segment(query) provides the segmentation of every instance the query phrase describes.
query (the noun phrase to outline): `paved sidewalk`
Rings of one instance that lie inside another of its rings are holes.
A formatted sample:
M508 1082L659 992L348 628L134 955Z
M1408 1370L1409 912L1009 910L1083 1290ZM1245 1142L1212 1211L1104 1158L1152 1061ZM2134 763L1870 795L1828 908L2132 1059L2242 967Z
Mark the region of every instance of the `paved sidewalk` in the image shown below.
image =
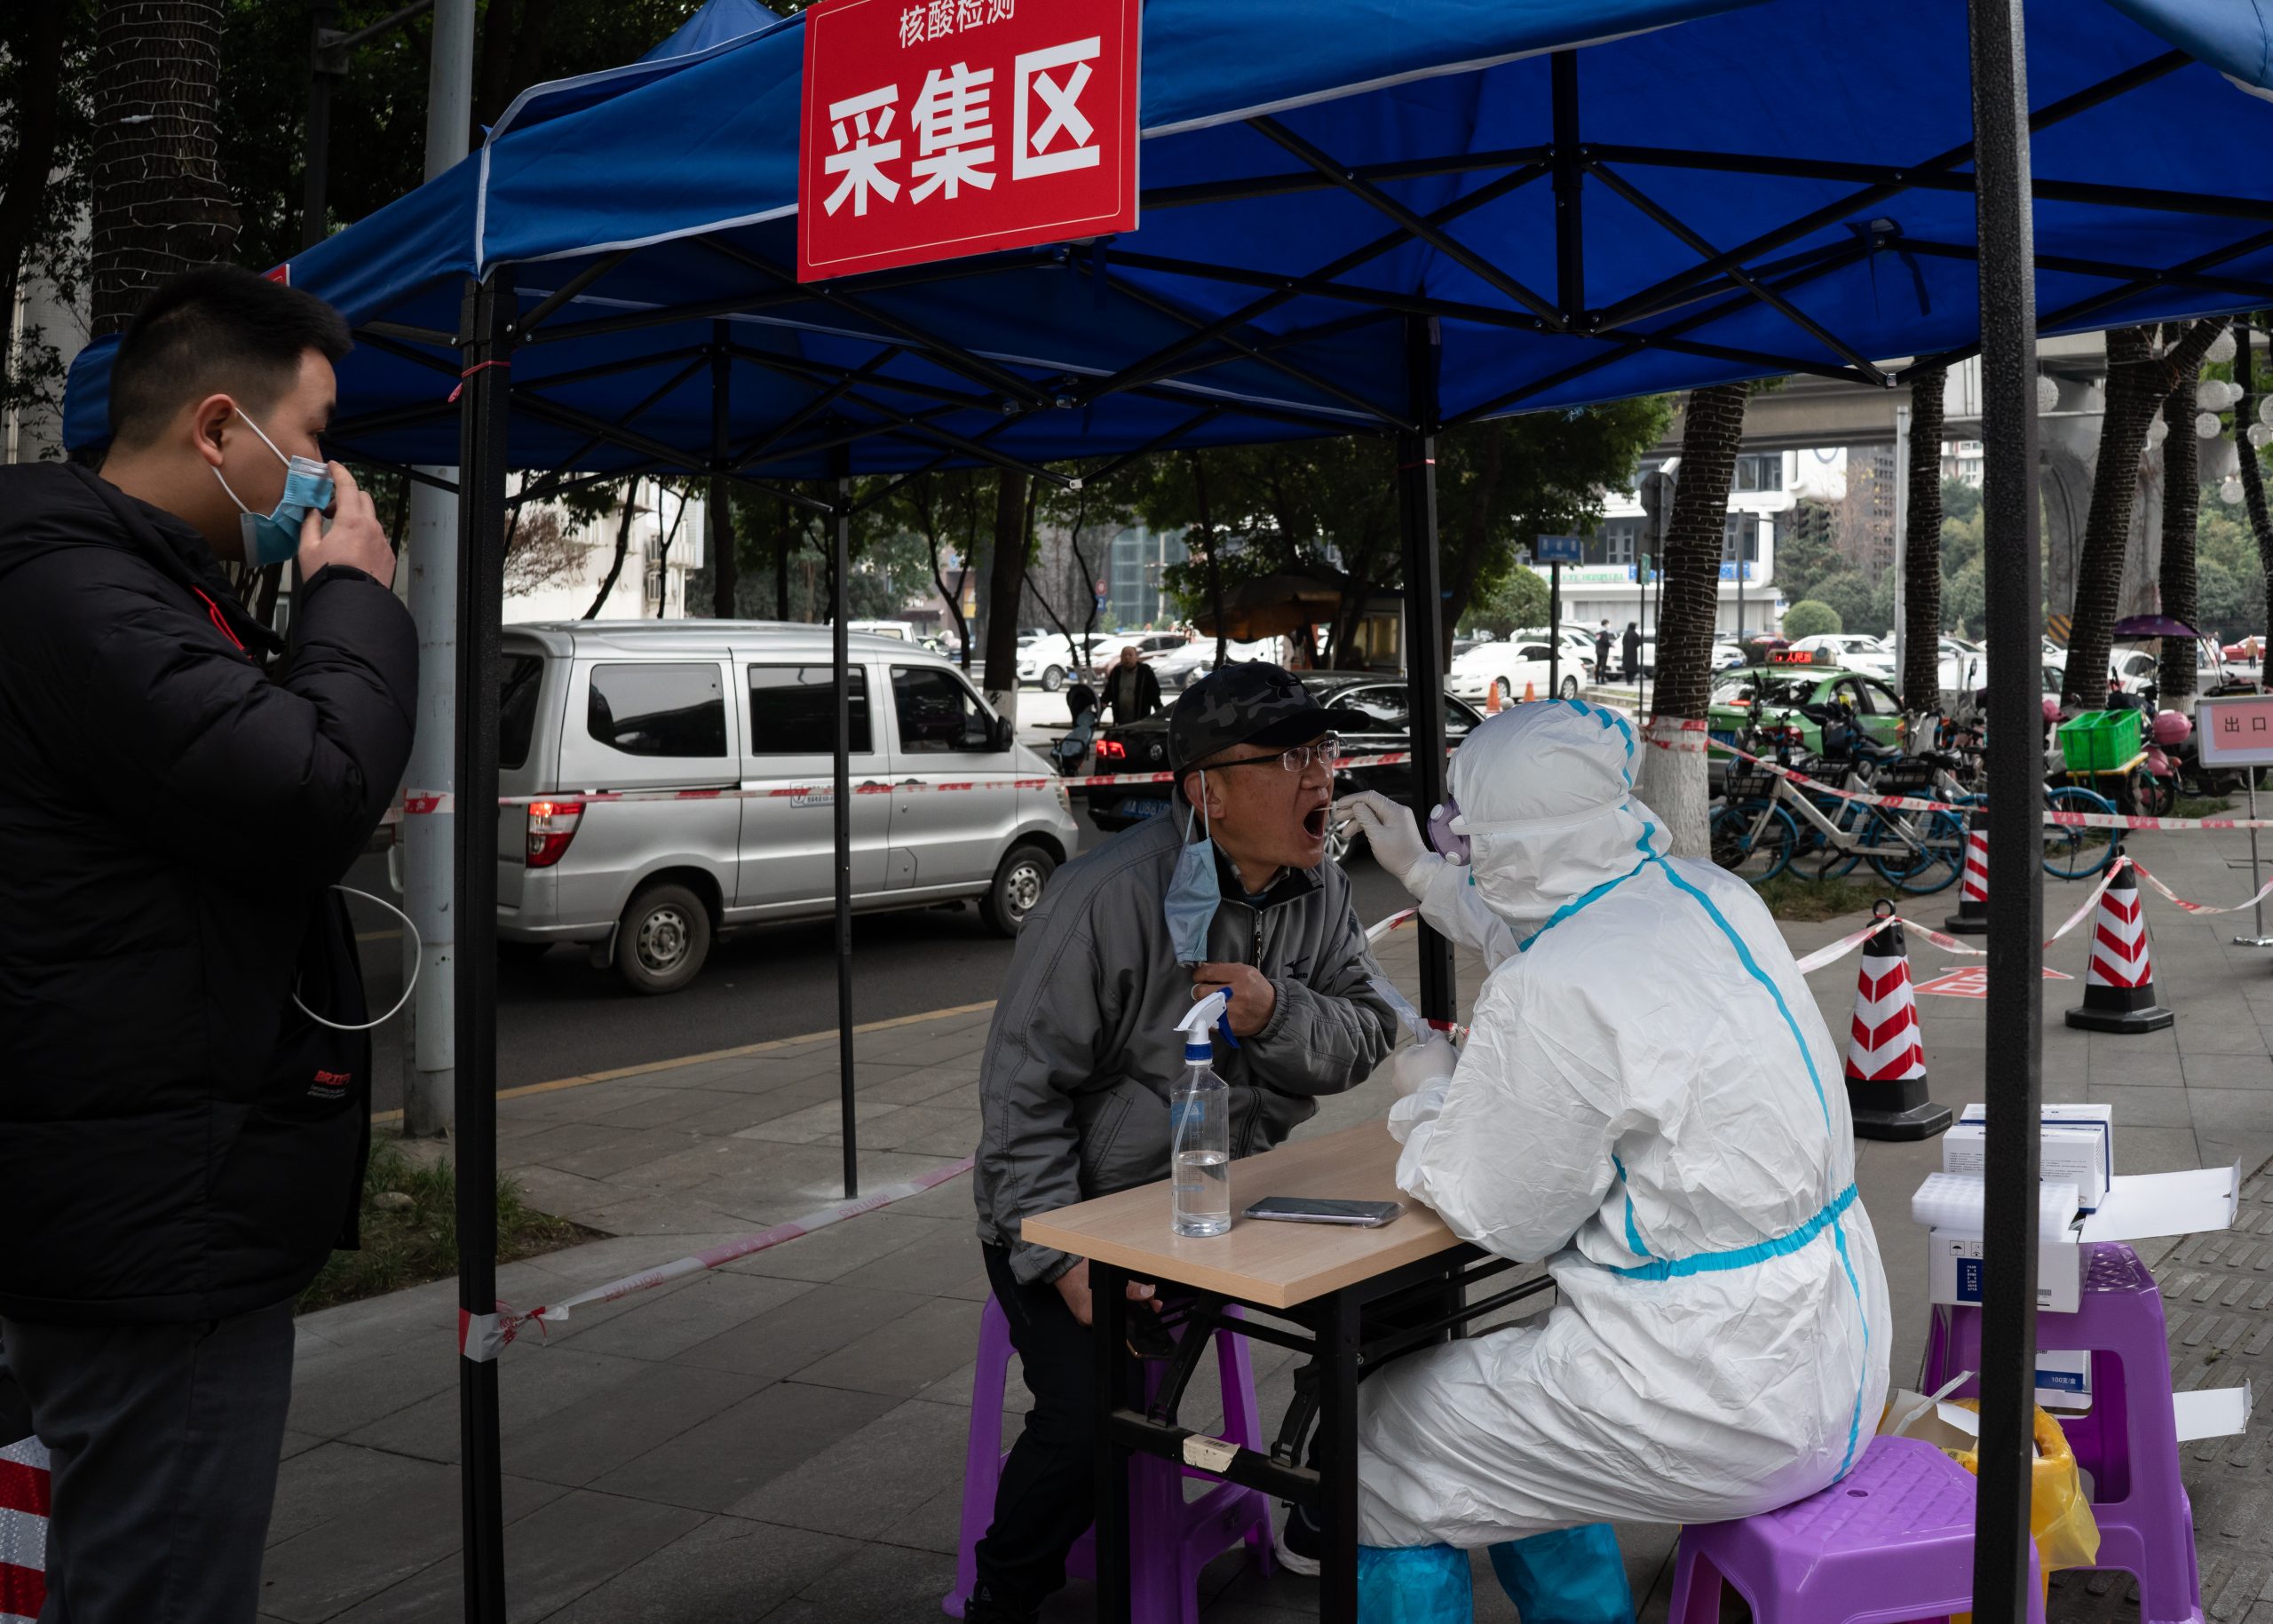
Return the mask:
M510 1594L515 1620L864 1623L931 1619L951 1580L977 1325L985 1294L964 1177L923 1195L623 1303L591 1310L502 1354ZM842 1195L834 1034L519 1089L499 1104L501 1159L537 1205L608 1232L612 1238L504 1269L501 1295L525 1308L823 1207ZM305 1317L263 1611L278 1620L438 1620L459 1617L454 1288L447 1282ZM2195 918L2149 896L2163 997L2181 1016L2176 1032L2126 1040L2068 1031L2060 1012L2079 996L2087 928L2047 955L2079 980L2046 982L2046 1097L2117 1102L2122 1167L2139 1171L2273 1155L2273 953L2230 947L2237 916ZM871 1189L966 1155L977 1140L977 1067L990 1010L954 1010L864 1031L858 1042L861 1180ZM1937 1146L1864 1145L1857 1170L1896 1292L1897 1380L1915 1372L1922 1334L1923 1239L1906 1216L1909 1191L1939 1161ZM1980 1002L1928 996L1920 1002L1935 1095L1955 1106L1980 1096L1988 1041ZM2248 891L2240 836L2158 836L2138 843L2140 857L2185 897L2226 902ZM1234 1557L1210 1570L1209 1624L1278 1624L1314 1612L1314 1588L1301 1580L1259 1580ZM1644 1618L1662 1618L1670 1529L1622 1531ZM1855 977L1853 958L1811 978L1833 1032L1846 1032ZM2273 1620L2273 1602L2248 1609L2267 1575L2229 1553L2230 1620ZM1370 1086L1327 1102L1318 1128L1343 1127L1384 1112L1386 1093ZM1290 1390L1287 1355L1253 1346L1265 1412L1276 1414ZM1413 937L1398 932L1382 956L1399 985L1414 986ZM1788 929L1802 951L1854 928L1854 917ZM1513 1618L1485 1570L1477 1584L1478 1619ZM1076 1582L1049 1616L1086 1619L1090 1592ZM1954 891L1905 906L1930 923L1955 907ZM2054 886L2046 907L2056 922L2083 889ZM1921 943L1914 959L1921 981L1949 963ZM1005 1438L1025 1400L1014 1383Z

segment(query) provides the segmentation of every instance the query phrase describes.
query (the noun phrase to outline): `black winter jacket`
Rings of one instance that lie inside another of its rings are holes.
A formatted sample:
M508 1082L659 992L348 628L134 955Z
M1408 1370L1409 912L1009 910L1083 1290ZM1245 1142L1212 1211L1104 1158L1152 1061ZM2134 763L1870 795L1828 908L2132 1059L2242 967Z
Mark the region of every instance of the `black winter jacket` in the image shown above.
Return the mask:
M187 526L75 466L0 468L0 1317L83 1325L217 1319L282 1301L308 1282L335 1245L352 1245L369 1118L369 1038L312 1023L293 1002L346 1025L367 1019L352 929L334 883L360 851L398 786L411 744L417 650L411 618L393 595L360 570L324 568L296 592L290 647L270 673L257 661L279 648L234 598L210 550Z

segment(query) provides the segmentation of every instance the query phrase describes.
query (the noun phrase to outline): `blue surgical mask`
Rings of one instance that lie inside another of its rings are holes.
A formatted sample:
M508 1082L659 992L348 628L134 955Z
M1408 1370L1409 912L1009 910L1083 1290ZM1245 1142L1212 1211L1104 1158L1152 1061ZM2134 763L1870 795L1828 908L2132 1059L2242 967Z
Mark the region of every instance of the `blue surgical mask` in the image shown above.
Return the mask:
M240 510L245 563L259 567L289 561L298 551L302 526L308 512L327 510L334 501L334 483L324 463L282 453L249 416L239 412L244 422L288 467L285 486L272 513L260 515L245 506L217 468L212 471Z
M1205 819L1205 773L1200 773L1201 795L1198 818L1202 821L1203 836L1197 843L1190 840L1191 816L1185 822L1185 843L1180 851L1164 900L1164 912L1172 946L1179 963L1192 965L1208 961L1208 933L1222 899L1214 850Z

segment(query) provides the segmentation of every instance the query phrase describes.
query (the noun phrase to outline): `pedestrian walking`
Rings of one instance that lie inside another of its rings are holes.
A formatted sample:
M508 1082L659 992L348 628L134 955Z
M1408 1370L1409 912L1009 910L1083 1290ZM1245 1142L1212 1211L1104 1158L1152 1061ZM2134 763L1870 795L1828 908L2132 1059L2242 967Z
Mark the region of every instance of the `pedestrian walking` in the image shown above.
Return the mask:
M1335 742L1326 710L1282 668L1255 661L1228 665L1187 688L1168 719L1168 748L1177 811L1141 822L1061 869L1023 928L981 1061L982 1135L973 1181L985 1265L1035 1403L1002 1470L991 1527L975 1549L978 1584L965 1616L973 1624L1032 1624L1045 1597L1064 1584L1066 1553L1094 1517L1093 1388L1097 1375L1087 1262L1024 1240L1022 1219L1168 1175L1170 1089L1183 1072L1183 1036L1173 1028L1197 996L1229 992L1225 1021L1237 1043L1216 1048L1215 1067L1230 1085L1234 1157L1266 1151L1316 1113L1318 1097L1359 1084L1388 1054L1397 1032L1341 866L1325 857ZM1297 1570L1315 1573L1319 1533L1289 1526L1286 1538ZM1129 1296L1159 1305L1152 1287L1130 1285Z
M395 561L371 500L338 463L318 460L349 329L322 301L242 270L187 273L158 288L118 347L109 379L110 446L100 470L51 463L0 469L0 1445L35 1431L51 1458L44 1619L79 1624L250 1624L291 1388L294 1299L337 1247L353 1247L369 1130L370 1050L352 925L333 885L363 849L400 782L412 741L417 647L412 618L390 590ZM245 611L223 563L297 566L289 646Z
M1622 676L1624 680L1630 683L1635 681L1639 669L1642 640L1636 622L1629 621L1622 638Z
M1596 681L1607 681L1612 671L1611 658L1613 637L1610 620L1605 616L1600 622L1595 636L1596 660L1595 664Z

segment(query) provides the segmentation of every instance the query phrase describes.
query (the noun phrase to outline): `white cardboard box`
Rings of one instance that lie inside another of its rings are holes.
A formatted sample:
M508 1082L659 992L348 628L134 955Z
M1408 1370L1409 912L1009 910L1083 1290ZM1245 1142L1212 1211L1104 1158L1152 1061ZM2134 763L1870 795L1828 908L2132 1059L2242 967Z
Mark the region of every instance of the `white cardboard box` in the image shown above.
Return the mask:
M2107 1105L2047 1105L2041 1106L2041 1180L2049 1183L2072 1182L2077 1185L2080 1208L2089 1214L2100 1205L2112 1180L2113 1106ZM1968 1104L1943 1138L1943 1170L1980 1176L1985 1175L1985 1105Z
M2080 1219L2074 1240L2044 1243L2039 1249L2037 1307L2039 1312L2073 1313L2079 1307L2081 1242L2126 1240L2220 1231L2230 1226L2237 1210L2240 1177L2238 1162L2229 1167L2162 1174L2114 1176L2097 1211ZM1928 1232L1928 1301L1936 1303L1980 1305L1984 1282L1983 1239L1936 1228Z

